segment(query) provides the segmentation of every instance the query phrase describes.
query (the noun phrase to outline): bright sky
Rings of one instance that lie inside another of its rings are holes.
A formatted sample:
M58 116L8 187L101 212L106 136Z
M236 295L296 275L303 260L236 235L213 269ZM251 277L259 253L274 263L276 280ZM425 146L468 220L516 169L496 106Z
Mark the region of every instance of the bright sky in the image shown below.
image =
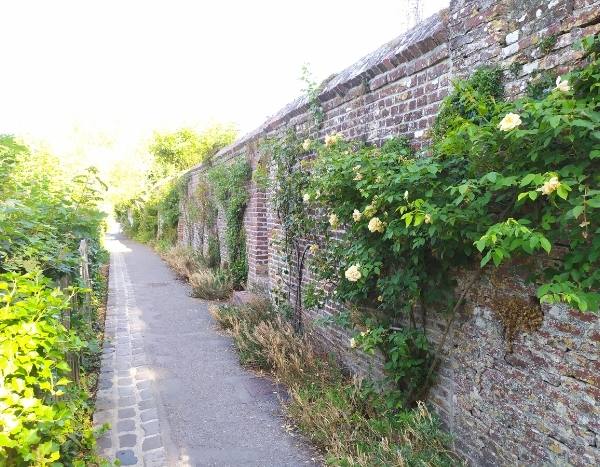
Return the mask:
M0 45L3 67L0 77L0 132L28 135L47 142L54 150L73 151L79 146L102 146L107 140L120 147L129 147L155 130L170 130L183 126L202 127L212 121L235 122L243 133L251 130L300 94L303 85L299 80L302 65L307 62L318 81L350 65L358 59L403 32L407 0L312 0L292 1L270 0L221 0L215 1L187 0L0 0ZM449 0L423 0L423 18L448 5Z

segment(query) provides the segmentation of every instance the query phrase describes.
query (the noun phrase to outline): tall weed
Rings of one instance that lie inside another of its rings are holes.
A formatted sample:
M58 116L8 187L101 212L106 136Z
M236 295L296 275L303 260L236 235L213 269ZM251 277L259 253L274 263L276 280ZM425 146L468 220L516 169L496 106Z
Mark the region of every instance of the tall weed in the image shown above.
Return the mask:
M289 388L290 399L284 404L288 415L313 442L323 449L328 464L343 466L431 466L460 465L459 461L450 449L451 439L441 429L438 421L421 402L415 409L400 409L389 404L383 391L370 382L347 376L335 358L320 351L309 334L300 335L295 333L290 323L266 301L255 301L242 307L224 306L210 308L211 313L222 328L232 335L242 363L269 372Z
M229 298L233 290L231 281L227 273L221 270L215 271L205 268L193 273L189 276L189 281L192 288L192 296L207 300L223 300Z

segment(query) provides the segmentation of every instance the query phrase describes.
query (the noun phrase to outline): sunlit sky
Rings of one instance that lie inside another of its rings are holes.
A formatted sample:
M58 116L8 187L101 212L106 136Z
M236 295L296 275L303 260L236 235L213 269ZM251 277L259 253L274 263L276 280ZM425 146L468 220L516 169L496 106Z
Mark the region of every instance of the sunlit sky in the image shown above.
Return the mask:
M299 94L303 86L299 78L303 63L309 63L315 79L320 80L348 66L364 55L404 32L407 0L309 0L295 1L255 0L251 1L149 0L0 0L2 68L0 75L0 133L14 133L43 141L56 151L72 151L76 145L129 148L156 130L170 130L184 126L201 127L216 121L236 123L242 133L252 130ZM448 5L449 0L423 0L423 18Z

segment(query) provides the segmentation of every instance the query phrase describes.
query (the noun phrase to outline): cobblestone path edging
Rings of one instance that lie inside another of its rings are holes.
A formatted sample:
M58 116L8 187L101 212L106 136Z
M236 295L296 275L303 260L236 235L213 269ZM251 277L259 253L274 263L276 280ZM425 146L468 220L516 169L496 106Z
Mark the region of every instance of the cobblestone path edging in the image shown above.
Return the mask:
M140 320L133 289L122 253L115 248L111 254L111 259L108 300L105 324L105 335L94 422L96 426L109 422L111 429L98 440L101 455L113 460L119 459L122 465L142 465L150 467L167 465L156 401L148 368L141 331L143 324Z
M185 467L290 467L319 465L318 452L288 426L278 398L281 390L273 381L259 376L241 367L231 339L217 332L206 302L191 297L189 286L179 280L155 252L145 246L117 234L107 237L107 247L111 253L111 263L104 346L94 422L97 427L109 422L111 429L98 440L100 453L111 461L119 460L122 465Z

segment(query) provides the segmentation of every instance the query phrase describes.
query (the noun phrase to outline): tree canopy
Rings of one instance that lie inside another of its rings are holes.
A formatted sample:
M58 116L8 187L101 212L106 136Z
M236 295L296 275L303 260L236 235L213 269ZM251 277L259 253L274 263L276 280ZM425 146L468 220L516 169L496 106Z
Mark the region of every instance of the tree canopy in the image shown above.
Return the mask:
M163 133L155 132L153 139L149 147L149 151L154 157L157 164L163 168L170 169L177 171L184 170L212 157L220 149L232 143L237 135L237 130L231 126L216 124L198 133L189 128L183 128L173 132Z

